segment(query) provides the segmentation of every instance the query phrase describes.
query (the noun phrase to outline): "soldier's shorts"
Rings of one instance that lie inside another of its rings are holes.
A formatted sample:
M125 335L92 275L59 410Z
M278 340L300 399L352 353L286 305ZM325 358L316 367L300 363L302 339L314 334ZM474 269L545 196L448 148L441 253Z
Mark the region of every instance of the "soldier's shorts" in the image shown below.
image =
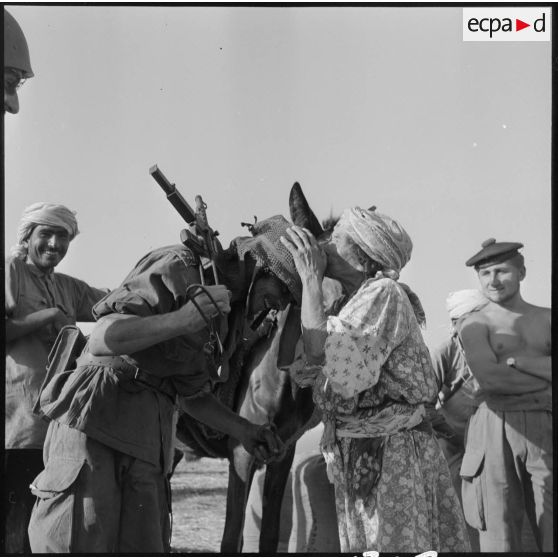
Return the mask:
M50 423L44 448L45 468L32 483L32 491L37 497L28 530L32 553L161 553L170 551L170 493L167 478L162 468L114 450L76 430L55 422Z

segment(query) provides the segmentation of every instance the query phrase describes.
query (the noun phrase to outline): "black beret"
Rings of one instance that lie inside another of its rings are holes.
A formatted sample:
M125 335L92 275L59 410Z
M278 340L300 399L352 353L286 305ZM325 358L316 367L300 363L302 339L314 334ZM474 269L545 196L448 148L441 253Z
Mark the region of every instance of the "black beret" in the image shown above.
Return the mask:
M495 263L505 261L517 254L518 249L522 248L524 244L513 242L496 242L495 238L490 238L482 243L482 249L477 253L466 261L466 266L478 266L493 261Z

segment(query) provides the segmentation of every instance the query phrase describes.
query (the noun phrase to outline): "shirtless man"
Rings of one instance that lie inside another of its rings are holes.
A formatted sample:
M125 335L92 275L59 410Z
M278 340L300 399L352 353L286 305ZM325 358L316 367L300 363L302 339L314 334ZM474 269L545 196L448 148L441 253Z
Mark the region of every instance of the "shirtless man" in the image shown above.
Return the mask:
M527 303L521 296L520 285L526 274L523 255L518 252L523 244L489 240L483 243L481 250L465 263L477 271L482 293L491 301L483 309L467 316L460 325L462 340L468 364L480 387L478 398L479 407L469 422L465 454L461 468L463 502L466 520L479 531L481 552L521 552L521 529L524 510L532 526L540 553L553 551L552 413L551 384L551 310Z

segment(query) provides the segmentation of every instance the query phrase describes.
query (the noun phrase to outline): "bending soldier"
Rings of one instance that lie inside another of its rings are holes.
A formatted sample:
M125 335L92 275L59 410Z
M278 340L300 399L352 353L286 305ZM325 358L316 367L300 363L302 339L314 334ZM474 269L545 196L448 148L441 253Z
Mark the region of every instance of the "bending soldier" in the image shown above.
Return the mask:
M196 418L238 440L262 462L280 454L281 444L270 428L253 424L232 412L212 396L210 379L216 363L204 350L211 338L204 317L212 319L233 309L227 325L234 324L233 315L252 316L269 307L284 308L292 298L300 298L300 286L292 260L277 240L289 223L278 217L257 224L267 231L252 238L238 239L217 263L224 285L212 286L195 298L196 307L189 295L192 285L200 283L199 268L192 252L182 245L153 250L138 263L119 287L94 307L98 322L77 365L51 404L43 405L42 410L51 420L45 446L45 469L33 482L33 491L38 497L29 528L33 552L168 552L170 548L169 489L167 477L172 461L173 415L179 405Z

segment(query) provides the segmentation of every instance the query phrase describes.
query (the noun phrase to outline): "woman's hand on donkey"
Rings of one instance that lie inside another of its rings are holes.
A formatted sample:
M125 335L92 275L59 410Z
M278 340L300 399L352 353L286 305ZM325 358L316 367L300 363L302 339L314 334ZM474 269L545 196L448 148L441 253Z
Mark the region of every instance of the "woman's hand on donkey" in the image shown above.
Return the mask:
M303 282L308 278L317 278L320 282L323 278L327 263L327 257L324 251L317 241L313 234L307 228L293 226L286 230L288 237L281 236L281 242L289 251L293 257L296 268Z

